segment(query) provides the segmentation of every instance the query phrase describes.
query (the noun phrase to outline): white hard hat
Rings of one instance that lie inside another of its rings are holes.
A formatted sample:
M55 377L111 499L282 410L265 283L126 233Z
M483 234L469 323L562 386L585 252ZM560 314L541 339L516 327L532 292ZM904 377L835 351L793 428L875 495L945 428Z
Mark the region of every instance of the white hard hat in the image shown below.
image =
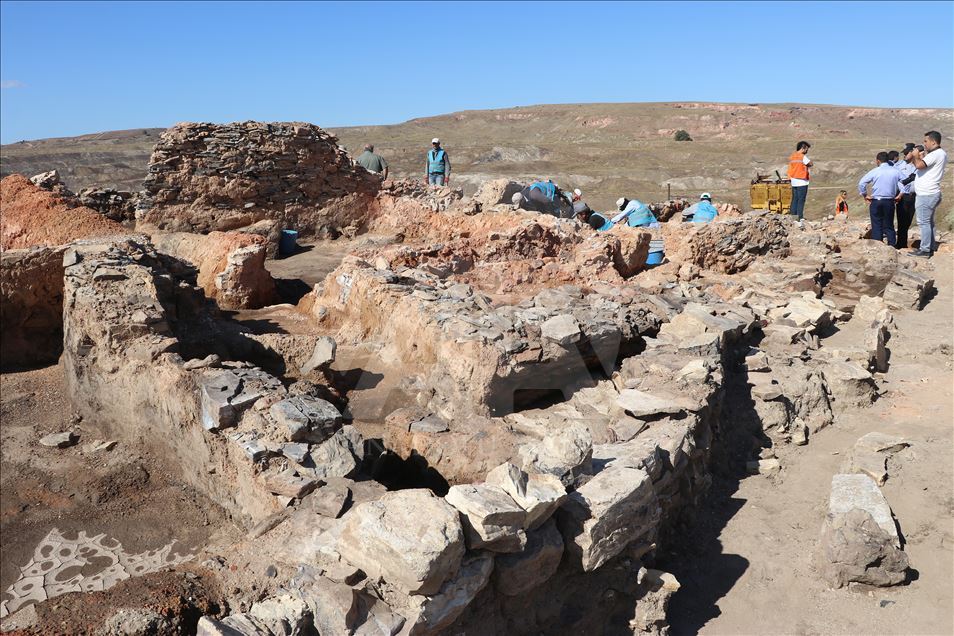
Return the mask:
M433 138L431 143L434 144L440 144L440 139L436 137L434 138Z
M573 194L579 197L583 196L582 195L582 191L581 190L577 188L578 189L574 189Z
M700 195L700 200L707 199L711 200L711 196L710 193L706 192L705 192Z
M617 208L621 208L626 202L626 201L625 197L620 197L616 202L616 204Z

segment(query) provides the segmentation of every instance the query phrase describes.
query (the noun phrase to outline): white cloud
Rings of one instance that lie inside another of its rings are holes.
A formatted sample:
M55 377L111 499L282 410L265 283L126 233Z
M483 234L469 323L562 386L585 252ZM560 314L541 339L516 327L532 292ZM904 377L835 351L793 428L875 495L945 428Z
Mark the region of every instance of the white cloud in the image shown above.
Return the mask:
M26 86L24 83L18 80L2 80L0 83L0 89L11 89L22 88Z

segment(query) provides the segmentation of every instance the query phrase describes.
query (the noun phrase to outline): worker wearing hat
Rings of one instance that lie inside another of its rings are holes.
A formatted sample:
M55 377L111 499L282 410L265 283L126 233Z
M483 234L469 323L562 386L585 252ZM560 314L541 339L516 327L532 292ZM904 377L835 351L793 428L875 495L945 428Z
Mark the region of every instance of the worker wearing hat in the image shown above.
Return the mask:
M451 166L447 153L441 146L440 139L436 137L432 139L432 147L427 153L425 168L425 183L432 185L449 185Z
M718 211L712 203L710 193L705 192L700 195L700 199L693 212L692 219L693 223L707 223L713 221L718 214Z

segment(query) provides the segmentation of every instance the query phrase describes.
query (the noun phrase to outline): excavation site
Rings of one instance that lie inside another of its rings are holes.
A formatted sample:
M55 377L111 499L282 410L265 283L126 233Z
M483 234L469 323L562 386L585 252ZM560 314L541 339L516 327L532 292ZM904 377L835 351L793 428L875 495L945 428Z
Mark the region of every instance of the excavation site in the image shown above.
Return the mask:
M529 180L491 177L461 188L369 172L329 131L308 123L250 121L230 124L182 123L158 134L139 188L72 191L56 171L2 179L2 556L0 612L3 634L165 634L302 636L773 633L950 633L952 626L954 305L951 236L944 231L933 258L913 258L873 237L866 215L812 220L723 201L714 189L712 222L687 222L687 199L645 201L656 223L639 226L602 216L552 214L527 208Z

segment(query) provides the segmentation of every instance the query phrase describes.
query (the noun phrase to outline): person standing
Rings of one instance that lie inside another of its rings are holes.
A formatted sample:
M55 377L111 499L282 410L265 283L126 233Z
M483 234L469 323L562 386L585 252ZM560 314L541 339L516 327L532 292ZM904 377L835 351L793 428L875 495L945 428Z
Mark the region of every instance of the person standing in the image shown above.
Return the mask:
M937 131L928 131L924 138L924 153L916 148L911 151L911 162L916 168L914 186L916 196L915 205L915 215L920 230L921 240L919 249L908 252L909 255L930 258L936 249L936 243L934 235L936 210L942 199L940 187L945 170L947 159L946 153L941 147L941 134Z
M914 217L916 196L913 189L913 183L915 176L915 167L910 161L911 152L916 148L915 144L907 143L901 154L904 158L895 165L903 177L900 183L901 198L896 205L897 229L897 240L895 247L899 249L907 247L909 230Z
M432 141L432 147L427 153L425 168L425 182L431 185L449 185L451 168L449 158L445 150L441 146L440 138L434 138Z
M382 174L383 179L387 180L388 174L388 165L384 158L374 152L374 147L371 143L364 146L364 151L356 160L356 162L370 172L378 174Z
M848 220L849 210L849 206L847 200L847 191L841 190L837 196L835 202L835 219L839 219L839 216L844 216L845 220Z
M865 174L859 182L858 187L859 194L870 204L869 209L871 225L870 239L881 242L886 236L888 245L893 247L896 242L894 226L894 211L895 203L899 198L899 183L902 179L901 174L896 168L888 163L888 153L883 151L876 155L876 167ZM868 191L869 183L871 187L870 195Z
M799 141L796 146L796 151L789 156L788 175L791 181L792 193L791 212L801 222L804 216L804 207L807 195L810 178L809 168L814 165L807 155L811 146L807 141Z

